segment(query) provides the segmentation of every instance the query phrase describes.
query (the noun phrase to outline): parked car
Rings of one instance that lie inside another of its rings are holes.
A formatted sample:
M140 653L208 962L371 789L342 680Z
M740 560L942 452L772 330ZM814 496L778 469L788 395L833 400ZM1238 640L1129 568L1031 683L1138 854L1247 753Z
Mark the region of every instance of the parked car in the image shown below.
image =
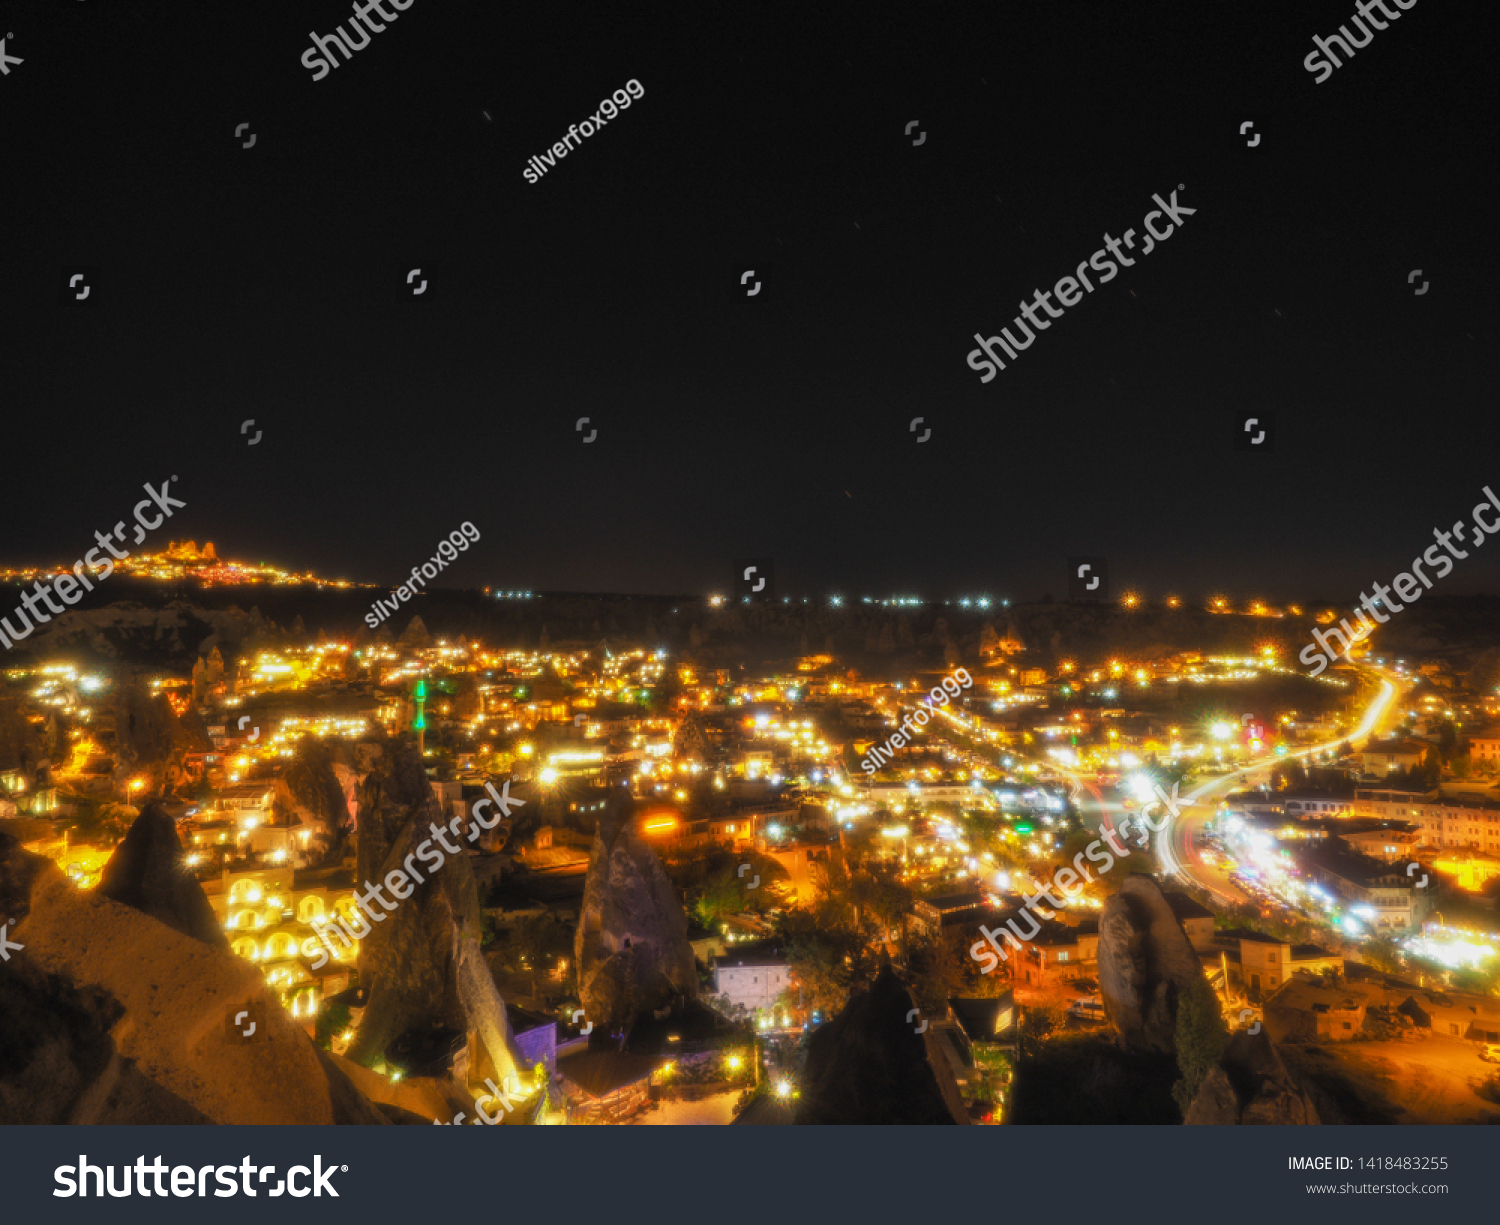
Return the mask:
M1500 1044L1490 1043L1482 1043L1478 1049L1478 1055L1481 1060L1492 1063L1500 1063Z
M1108 1018L1102 1001L1096 998L1091 998L1077 1001L1070 1005L1068 1011L1069 1016L1077 1019L1094 1023L1104 1023Z

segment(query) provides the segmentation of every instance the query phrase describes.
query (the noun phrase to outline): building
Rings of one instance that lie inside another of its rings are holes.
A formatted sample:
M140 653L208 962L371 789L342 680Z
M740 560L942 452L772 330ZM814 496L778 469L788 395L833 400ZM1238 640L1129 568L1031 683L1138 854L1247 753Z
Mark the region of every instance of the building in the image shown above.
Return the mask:
M204 882L204 893L235 954L257 965L292 1017L315 1017L323 1000L348 988L358 953L358 938L347 938L336 928L327 943L320 939L316 927L342 917L351 932L368 931L367 923L354 901L353 872L340 868L300 872L285 864L239 872L223 871L218 879ZM311 962L324 963L314 971Z
M1424 991L1413 992L1406 998L1416 1007L1404 1006L1403 1010L1413 1017L1425 1015L1433 1033L1476 1042L1500 1043L1500 1001L1492 997L1459 992Z
M1416 848L1421 842L1419 831L1414 827L1401 828L1391 826L1353 832L1341 832L1339 836L1355 851L1363 855L1390 863L1409 861L1414 857Z
M1408 874L1387 863L1355 853L1335 843L1328 846L1310 846L1298 849L1295 854L1298 863L1311 880L1343 899L1352 915L1378 931L1416 930L1432 909L1431 890L1425 888L1425 877L1419 885L1415 873Z
M1500 855L1500 795L1493 790L1458 794L1439 791L1425 793L1378 789L1360 789L1356 794L1357 811L1366 814L1403 820L1417 824L1422 843L1441 848L1468 849Z
M1397 738L1382 740L1372 740L1366 744L1360 755L1362 772L1381 778L1396 770L1408 770L1421 765L1430 746L1421 741Z
M1215 940L1215 920L1214 913L1184 893L1166 890L1164 897L1188 938L1194 950L1200 953L1217 951Z
M776 946L763 946L759 948L736 948L718 957L714 966L714 991L728 1002L757 1015L770 1013L790 985L790 967L785 953Z
M1215 943L1220 967L1229 992L1257 1002L1279 989L1296 974L1319 976L1330 972L1342 975L1345 965L1343 957L1314 945L1297 945L1248 929L1227 929L1216 933Z
M972 1043L992 1043L1006 1048L1014 1045L1016 1018L1013 991L1007 988L1001 995L991 998L952 997L948 1002L953 1019Z
M991 908L983 891L975 890L955 894L915 899L912 910L914 925L928 937L936 937L944 926L956 922L965 922L987 915Z
M1281 800L1281 809L1287 816L1298 818L1310 816L1348 816L1354 814L1354 799L1338 799L1319 796L1283 796Z
M1009 1056L1015 1049L1015 1009L1011 990L996 998L949 999L946 1015L934 1023L926 1036L929 1060L941 1056L946 1064L970 1122L985 1124L1002 1123L1006 1107L1004 1088L1009 1078Z
M1500 766L1500 729L1490 728L1470 736L1469 740L1471 764L1491 769Z
M1095 975L1098 969L1098 953L1099 939L1097 919L1087 919L1074 928L1058 923L1044 922L1035 937L1021 950L1014 973L1019 984L1039 988Z
M870 784L867 789L867 796L871 803L893 807L909 804L921 806L941 800L973 802L981 789L977 782L962 784L923 784L914 782L909 784Z
M1265 1002L1262 1012L1266 1031L1273 1042L1298 1041L1349 1041L1363 1030L1367 1008L1383 1001L1367 987L1349 985L1330 986L1309 977L1298 975L1282 984Z
M1500 875L1500 857L1481 852L1465 851L1437 852L1431 859L1432 865L1436 870L1452 880L1462 890L1473 893L1482 892L1488 883Z

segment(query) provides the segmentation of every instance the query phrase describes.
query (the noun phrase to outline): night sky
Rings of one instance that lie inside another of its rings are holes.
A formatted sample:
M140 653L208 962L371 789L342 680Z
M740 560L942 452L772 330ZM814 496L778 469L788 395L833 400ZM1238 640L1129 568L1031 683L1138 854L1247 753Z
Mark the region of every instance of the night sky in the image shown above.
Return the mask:
M1243 4L973 3L931 12L892 6L509 4L419 0L321 81L299 62L311 38L351 19L349 3L44 2L0 4L11 72L0 78L4 476L0 563L70 563L167 476L187 506L156 536L215 540L221 555L393 585L466 519L484 538L443 576L463 585L627 592L727 591L735 558L773 557L782 593L1064 596L1069 555L1107 556L1115 589L1278 599L1346 598L1393 576L1500 482L1496 438L1492 5L1419 2L1320 85L1303 64L1314 38L1352 21L1355 0ZM1183 184L1178 202L1197 211L1165 242L1085 297L986 385L966 362L976 334L995 335L1031 300ZM522 170L633 78L646 92L532 186ZM1458 563L1443 592L1500 591L1500 544ZM1236 415L1275 415L1274 453L1235 450ZM89 304L63 305L64 269L95 269ZM430 288L414 301L404 277L416 267ZM739 277L753 268L763 290L747 299Z

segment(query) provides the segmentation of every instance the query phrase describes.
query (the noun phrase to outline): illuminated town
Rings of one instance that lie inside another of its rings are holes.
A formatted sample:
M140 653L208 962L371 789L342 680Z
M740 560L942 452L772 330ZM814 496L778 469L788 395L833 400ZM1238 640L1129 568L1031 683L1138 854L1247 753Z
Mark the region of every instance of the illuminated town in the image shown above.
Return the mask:
M260 1042L324 1052L295 1075L342 1078L358 1106L290 1107L307 1083L270 1084L252 1106L193 1099L183 1108L220 1121L593 1124L834 1122L1235 1122L1254 1109L1270 1122L1491 1122L1499 1118L1500 1008L1500 694L1492 651L1387 654L1377 632L1315 678L1296 666L1297 647L1340 609L1130 591L1112 603L1024 604L993 596L587 597L488 588L465 594L467 613L418 606L374 632L305 620L290 628L209 603L214 588L270 583L305 592L346 588L267 567L240 567L187 544L141 561L135 577L169 593L151 616L213 630L169 660L106 645L120 627L110 608L80 613L5 658L0 717L0 849L50 873L8 931L41 971L116 995L128 1014L147 1006L128 963L57 943L85 924L149 958L184 1001L205 990L193 1032L215 1034L204 1068L247 1070ZM1227 1068L1189 1075L1189 1043L1229 1060L1251 1041L1274 1063L1279 1106L1235 1100ZM179 1084L182 1037L169 1013L130 1038L133 1067L162 1084ZM876 1108L860 1097L854 1048L875 1044L922 1087ZM1100 1101L1078 1086L1127 1051L1131 1091ZM136 1121L104 1114L80 1117L50 1098L21 1122ZM1170 973L1176 1020L1147 1006Z

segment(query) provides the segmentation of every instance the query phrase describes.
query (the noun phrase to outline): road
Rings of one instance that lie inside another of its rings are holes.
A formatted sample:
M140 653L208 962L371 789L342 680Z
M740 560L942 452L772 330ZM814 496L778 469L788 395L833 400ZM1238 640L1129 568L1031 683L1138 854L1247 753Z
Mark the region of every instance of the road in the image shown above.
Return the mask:
M1230 792L1258 781L1251 776L1291 759L1304 759L1337 747L1338 743L1365 739L1376 733L1388 716L1396 709L1396 700L1404 690L1379 668L1364 668L1378 683L1377 691L1357 726L1345 736L1279 757L1272 755L1249 762L1240 770L1207 782L1178 799L1179 812L1156 839L1156 851L1162 871L1199 885L1220 901L1232 903L1248 900L1248 896L1228 880L1228 869L1204 864L1195 848L1204 824L1212 818L1219 802ZM1243 773L1247 784L1238 781Z
M1367 664L1359 668L1377 683L1377 690L1356 727L1343 736L1280 756L1272 754L1247 763L1220 778L1207 781L1177 800L1179 811L1153 840L1162 872L1196 884L1223 904L1236 904L1252 899L1228 879L1229 868L1205 865L1197 848L1205 824L1212 818L1220 801L1230 792L1263 780L1256 775L1269 776L1270 768L1293 759L1307 759L1334 748L1344 741L1363 740L1375 734L1397 707L1396 700L1404 690L1386 671ZM1096 820L1112 830L1115 815L1099 787L1090 779L1051 761L1043 762L1008 749L1002 751L984 743L986 738L981 719L967 720L950 709L940 709L948 722L970 739L975 748L994 755L1034 761L1072 781L1072 798L1083 816L1086 828L1096 826ZM1152 814L1153 823L1160 818L1159 812Z

